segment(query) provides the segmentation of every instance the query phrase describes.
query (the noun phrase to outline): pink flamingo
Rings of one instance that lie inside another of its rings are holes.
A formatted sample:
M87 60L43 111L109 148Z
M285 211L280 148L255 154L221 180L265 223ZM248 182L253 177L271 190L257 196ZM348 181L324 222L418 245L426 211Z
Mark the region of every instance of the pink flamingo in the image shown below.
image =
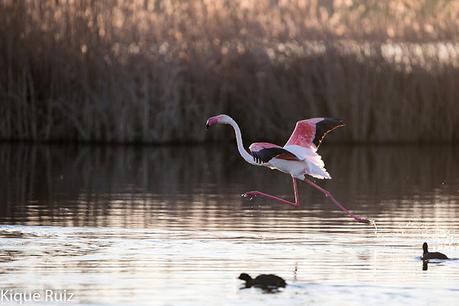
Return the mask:
M320 191L345 213L356 221L363 223L370 223L370 220L353 214L335 199L331 193L316 184L307 178L306 175L320 179L331 179L320 156L317 152L319 146L326 134L335 129L344 125L343 121L330 118L315 118L298 121L292 134L287 142L283 147L273 144L264 142L254 143L249 146L250 153L246 151L243 145L240 129L238 125L232 118L225 114L209 117L206 123L207 128L216 124L228 124L232 126L235 132L238 150L243 159L250 164L258 166L263 166L289 174L292 178L295 201L293 202L268 194L258 191L250 191L243 194L242 197L254 198L258 196L278 201L282 203L297 207L300 205L296 182L297 179L305 182L314 187Z

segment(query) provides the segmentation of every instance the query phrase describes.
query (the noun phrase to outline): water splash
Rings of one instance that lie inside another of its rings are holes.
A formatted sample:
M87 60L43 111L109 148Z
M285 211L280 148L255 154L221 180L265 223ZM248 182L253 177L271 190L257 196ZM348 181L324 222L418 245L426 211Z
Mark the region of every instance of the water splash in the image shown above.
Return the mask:
M378 233L378 228L375 220L373 219L369 219L371 225L373 226L374 230L374 234L377 235Z

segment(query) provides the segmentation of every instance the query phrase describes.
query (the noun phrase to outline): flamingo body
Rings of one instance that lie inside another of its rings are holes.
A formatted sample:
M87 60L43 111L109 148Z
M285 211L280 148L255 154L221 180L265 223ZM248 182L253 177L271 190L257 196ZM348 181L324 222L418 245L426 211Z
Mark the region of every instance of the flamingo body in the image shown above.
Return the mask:
M341 120L330 118L314 118L298 121L292 134L284 147L269 143L253 143L249 148L254 160L264 166L281 171L301 180L307 175L320 179L331 179L330 174L326 171L325 166L320 155L316 152L326 134L335 129L344 125Z
M341 120L330 118L314 118L298 121L292 134L286 144L282 147L278 145L266 142L260 142L254 143L249 146L250 153L246 151L243 145L241 133L240 129L236 122L229 116L223 114L215 116L209 118L206 123L206 127L218 124L228 124L232 126L235 132L238 150L245 161L253 165L262 166L278 170L291 176L294 188L295 202L288 201L278 197L257 191L244 192L243 196L251 198L259 196L271 199L294 206L299 206L299 199L296 184L296 179L304 181L319 190L332 200L334 204L355 220L364 223L369 223L369 220L353 214L342 205L327 191L308 179L307 175L319 179L331 179L330 175L325 168L325 165L317 150L326 134L335 129L344 125Z
M331 177L326 170L320 155L316 153L314 148L310 147L301 147L297 145L287 145L283 147L268 143L254 143L249 148L255 162L272 169L276 169L282 172L287 173L296 178L303 180L306 175L321 179L330 179Z

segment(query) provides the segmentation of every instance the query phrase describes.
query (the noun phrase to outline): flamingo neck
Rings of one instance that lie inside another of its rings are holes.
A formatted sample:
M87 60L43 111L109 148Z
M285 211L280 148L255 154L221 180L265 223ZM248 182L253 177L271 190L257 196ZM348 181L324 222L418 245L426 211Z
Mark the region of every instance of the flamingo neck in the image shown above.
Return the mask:
M241 131L237 123L232 119L228 122L231 126L232 126L235 132L236 139L237 143L237 147L240 154L243 159L247 162L253 165L258 165L258 164L254 162L252 155L248 153L244 147L241 134Z

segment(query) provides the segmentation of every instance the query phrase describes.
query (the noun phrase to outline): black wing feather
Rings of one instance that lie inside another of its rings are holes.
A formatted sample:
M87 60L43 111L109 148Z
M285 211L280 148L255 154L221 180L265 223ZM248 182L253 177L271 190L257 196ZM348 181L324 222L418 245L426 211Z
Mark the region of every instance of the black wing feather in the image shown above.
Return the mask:
M316 129L315 136L313 140L314 145L318 148L320 145L323 139L328 133L337 128L340 127L344 126L344 124L343 120L331 118L324 118L323 120L317 123L316 124Z
M282 148L278 147L274 147L272 148L268 148L262 149L258 151L251 151L251 155L253 156L255 162L259 163L259 164L268 162L268 161L277 156L281 154L286 154L290 155L295 158L296 158L296 156L290 152Z

